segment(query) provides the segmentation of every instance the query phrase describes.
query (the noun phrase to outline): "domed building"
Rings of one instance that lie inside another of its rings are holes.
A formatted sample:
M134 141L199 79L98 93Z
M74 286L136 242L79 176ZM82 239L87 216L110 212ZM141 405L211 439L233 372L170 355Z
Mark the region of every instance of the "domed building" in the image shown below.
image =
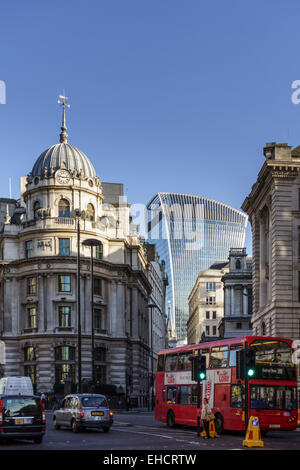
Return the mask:
M27 177L21 177L21 195L18 201L8 204L0 238L1 259L0 264L0 287L1 291L0 322L1 339L5 344L5 360L2 365L2 375L30 375L37 392L54 390L62 394L66 389L66 383L75 392L80 376L83 382L93 379L97 385L114 385L120 394L129 394L138 406L145 405L149 387L149 313L147 308L151 287L146 275L147 262L144 248L130 219L129 207L123 195L122 184L102 183L88 157L80 150L68 143L65 121L65 103L63 103L63 119L59 143L47 148L37 159ZM93 250L93 291L91 284L91 250ZM94 239L95 248L91 248L89 239ZM78 348L81 349L81 368L79 359Z

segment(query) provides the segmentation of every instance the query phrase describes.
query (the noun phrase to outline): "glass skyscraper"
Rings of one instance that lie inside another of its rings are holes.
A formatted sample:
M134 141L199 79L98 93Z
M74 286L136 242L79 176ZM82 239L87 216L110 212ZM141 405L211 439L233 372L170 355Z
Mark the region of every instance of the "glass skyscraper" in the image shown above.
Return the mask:
M148 212L148 242L155 243L161 261L164 259L169 280L166 295L166 312L170 304L173 325L177 336L177 342L184 344L187 334L187 321L189 316L188 305L188 297L198 276L199 271L209 268L215 261L223 261L228 259L230 248L243 248L245 239L245 231L247 223L247 216L241 212L227 205L199 196L171 193L157 193L147 206Z

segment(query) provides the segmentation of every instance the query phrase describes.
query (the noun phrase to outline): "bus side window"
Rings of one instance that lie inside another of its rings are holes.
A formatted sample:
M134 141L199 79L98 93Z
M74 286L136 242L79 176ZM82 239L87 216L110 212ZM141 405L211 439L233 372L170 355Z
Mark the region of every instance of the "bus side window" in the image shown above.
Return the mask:
M228 346L222 346L218 347L214 347L211 349L210 362L210 367L213 368L220 368L227 367L228 353Z
M197 405L197 385L192 385L192 405L198 406ZM201 402L201 398L202 386L200 389L200 404Z
M168 387L167 390L167 403L170 404L176 404L176 387Z
M165 366L165 371L168 372L176 371L177 367L177 363L178 357L177 353L175 354L168 354L166 355Z
M191 399L191 387L188 385L179 385L177 389L177 404L184 405L190 405Z
M242 349L242 345L235 345L231 347L230 348L229 365L229 367L236 367L237 363L236 362L236 354L238 350Z
M231 408L243 408L244 404L244 390L242 389L242 385L232 385L231 388L231 398L230 402L231 404Z
M179 354L178 369L179 370L191 370L191 362L189 358L191 357L191 353L185 353L187 352Z

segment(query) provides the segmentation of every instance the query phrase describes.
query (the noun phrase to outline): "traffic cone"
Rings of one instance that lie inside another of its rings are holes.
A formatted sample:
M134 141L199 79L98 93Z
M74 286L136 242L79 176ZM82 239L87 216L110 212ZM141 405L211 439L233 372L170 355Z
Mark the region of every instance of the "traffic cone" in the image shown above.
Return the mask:
M214 420L210 420L212 421L209 421L209 434L210 438L215 438L217 436L217 432L215 430L215 425ZM207 436L205 429L203 427L203 431L201 433L201 437L203 438Z
M213 420L212 419L209 423L209 433L211 438L215 438L217 435L217 433L215 429L215 421Z
M243 446L252 447L263 447L264 445L263 441L261 440L261 436L258 417L255 417L251 416L248 423L248 426L245 439L243 442Z

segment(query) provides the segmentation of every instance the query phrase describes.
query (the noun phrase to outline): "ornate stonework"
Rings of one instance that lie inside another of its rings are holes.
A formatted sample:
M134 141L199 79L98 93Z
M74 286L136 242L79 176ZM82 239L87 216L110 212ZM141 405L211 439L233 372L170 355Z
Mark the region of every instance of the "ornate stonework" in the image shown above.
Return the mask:
M6 347L6 363L4 367L6 375L32 375L38 391L51 391L54 386L63 386L64 377L71 376L75 387L77 380L77 261L77 236L78 220L75 209L80 209L82 215L79 220L80 229L82 340L82 378L90 379L92 375L91 358L91 306L90 249L81 245L86 238L94 238L101 242L101 249L94 253L94 302L95 342L97 348L97 380L102 383L115 385L133 397L137 405L145 405L149 396L149 312L147 308L152 287L147 274L147 261L141 240L134 234L130 221L129 206L123 202L123 194L119 194L121 202L106 204L100 178L93 173L91 164L84 159L84 168L66 168L66 164L57 169L51 166L46 171L39 159L28 177L22 179L22 190L18 204L10 202L10 219L3 227L0 237L1 254L0 267L0 333ZM51 148L51 163L60 162L60 148ZM73 155L72 165L80 164L82 157L79 151ZM65 134L64 141L57 145L67 146ZM141 375L145 378L141 387ZM73 152L70 146L66 151Z
M249 216L252 228L253 258L253 311L252 324L254 334L288 337L294 339L300 339L300 260L299 243L300 229L298 216L300 207L300 161L298 149L293 150L286 144L277 144L273 142L266 145L264 151L266 160L259 173L257 181L252 187L250 194L245 198L242 208Z

